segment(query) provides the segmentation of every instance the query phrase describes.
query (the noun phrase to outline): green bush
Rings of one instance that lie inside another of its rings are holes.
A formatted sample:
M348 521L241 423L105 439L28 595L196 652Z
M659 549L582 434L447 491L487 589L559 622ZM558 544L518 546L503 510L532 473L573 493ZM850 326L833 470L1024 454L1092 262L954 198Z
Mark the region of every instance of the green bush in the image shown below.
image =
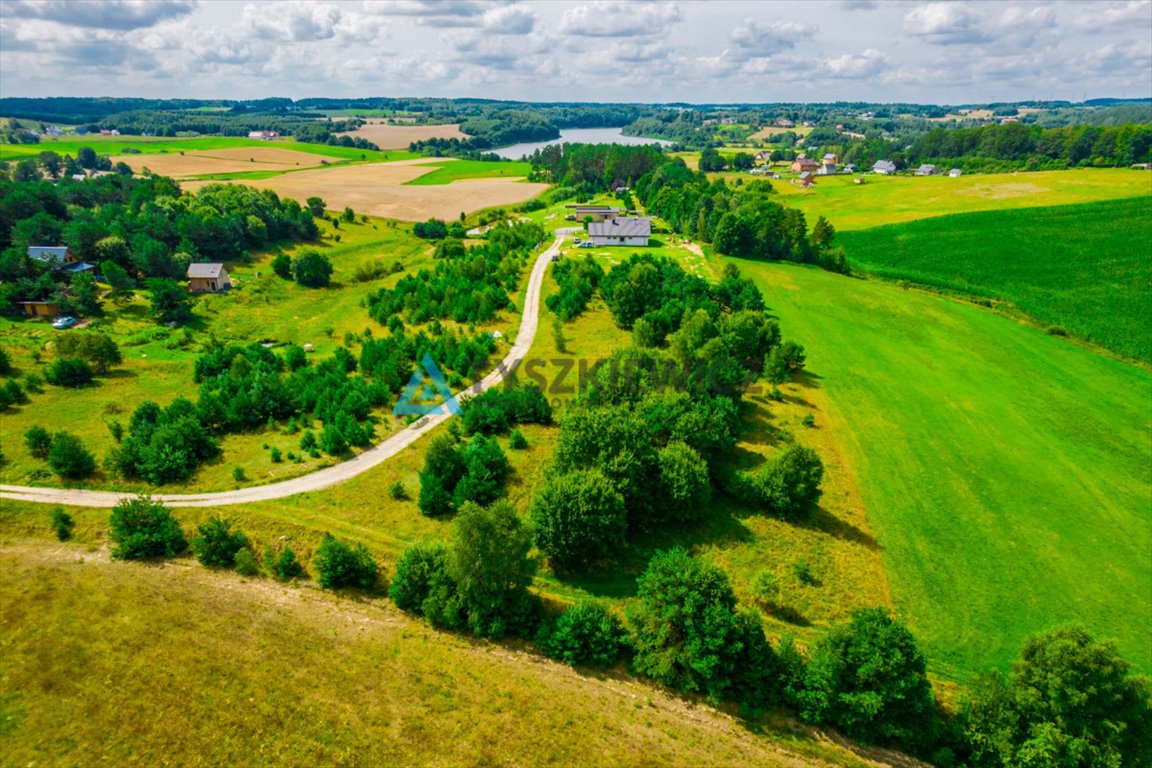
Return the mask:
M63 358L58 360L50 366L45 375L47 381L54 385L64 387L80 387L92 383L94 376L93 370L84 360L68 358Z
M390 497L395 500L404 500L408 498L408 494L402 481L395 481L389 488Z
M757 470L743 475L738 483L737 493L742 500L763 510L787 518L796 518L817 502L821 495L820 485L822 481L824 468L818 454L809 448L792 444L776 458Z
M521 431L517 429L513 429L509 435L509 448L513 450L524 450L528 448L528 443L525 437Z
M243 482L247 479L244 467L237 466L232 469L232 477L234 481L238 483Z
M207 567L232 568L235 564L237 554L249 546L248 538L240 531L232 531L229 522L217 517L197 527L198 535L191 540L192 549L199 562Z
M661 494L660 502L662 516L677 521L693 521L701 518L711 495L711 486L707 462L697 452L683 442L673 442L661 449L657 454Z
M70 479L82 479L90 475L95 471L96 465L94 456L84 448L79 438L67 432L58 432L53 437L47 460L52 469L63 477Z
M264 552L264 569L276 579L280 581L288 581L299 578L305 578L306 574L302 566L298 561L295 552L286 544L279 552L269 546Z
M550 478L534 496L530 509L537 546L560 569L584 568L618 554L625 546L628 527L623 498L604 474L595 469L576 471Z
M310 250L305 250L292 259L291 266L293 276L297 283L306 287L318 288L325 287L329 285L333 269L331 262L328 257L316 251Z
M536 641L547 656L569 664L607 667L613 665L619 657L625 633L620 620L610 611L599 603L585 602L569 608L557 618L553 626L542 628Z
M172 557L185 551L188 545L181 527L166 506L146 495L141 495L134 498L121 500L113 510L109 522L113 558L127 560L161 557Z
M292 261L291 257L284 253L279 253L273 259L271 263L271 267L275 274L284 279L292 279Z
M25 444L32 456L43 459L47 458L52 446L52 438L50 433L43 427L39 425L32 425L25 433Z
M55 507L51 514L51 527L58 540L65 541L71 539L75 525L73 518L60 507Z
M378 566L371 554L361 542L351 546L325 533L313 561L316 568L319 584L326 589L338 589L346 587L355 587L366 590L372 589L376 584L379 577Z
M235 556L234 561L234 565L236 572L243 576L254 577L260 575L260 566L253 552L249 549L245 548L238 551Z
M449 554L448 548L440 543L410 545L404 550L395 566L395 575L388 593L398 608L419 615L425 615L425 603L437 588L443 588L446 584L454 593L455 587L447 573Z

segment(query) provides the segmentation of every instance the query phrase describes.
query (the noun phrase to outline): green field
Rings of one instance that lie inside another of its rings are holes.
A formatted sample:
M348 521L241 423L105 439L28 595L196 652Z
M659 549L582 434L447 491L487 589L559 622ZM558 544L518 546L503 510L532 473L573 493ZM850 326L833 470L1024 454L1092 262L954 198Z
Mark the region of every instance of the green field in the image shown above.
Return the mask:
M886 284L857 280L803 267L732 260L757 280L786 332L804 342L808 352L808 391L830 402L824 415L854 474L878 542L896 606L925 648L934 672L963 680L992 665L1005 667L1027 635L1062 622L1079 621L1101 636L1114 638L1127 658L1143 672L1152 671L1148 618L1152 610L1152 426L1149 422L1152 374L973 305Z
M1152 363L1152 260L1145 246L1152 241L1152 196L1099 203L955 215L846 233L840 239L853 266L884 278L901 279L956 292L1002 301L1046 325L1054 325L1126 357Z
M44 140L38 144L0 144L0 160L10 160L39 155L43 151L52 151L62 155L75 155L81 147L91 147L100 154L121 155L126 148L138 149L142 155L191 151L204 151L243 147L256 147L292 150L348 160L392 161L415 158L421 156L404 150L376 151L287 140L267 141L237 137L182 138L88 135L81 137L71 137L55 140Z
M854 184L852 176L817 177L815 188L802 190L785 180L771 182L784 203L804 210L810 225L822 214L841 232L956 213L1070 204L1135 197L1152 193L1152 173L1126 169L1079 169L1075 170L989 175L972 174L958 178L868 175L864 184ZM748 178L746 174L723 174L730 177Z
M407 182L408 185L442 185L465 179L521 178L527 177L531 170L531 163L519 161L499 162L491 162L471 160L455 160L445 162L429 173Z

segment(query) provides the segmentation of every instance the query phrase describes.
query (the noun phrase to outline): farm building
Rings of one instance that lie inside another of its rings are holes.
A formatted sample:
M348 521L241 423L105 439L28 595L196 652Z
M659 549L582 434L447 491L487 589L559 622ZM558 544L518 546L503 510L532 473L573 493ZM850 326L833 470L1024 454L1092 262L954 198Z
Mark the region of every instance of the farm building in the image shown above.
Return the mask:
M187 275L189 279L189 288L193 293L220 292L232 288L228 273L222 263L193 263L188 268Z
M566 207L573 209L572 220L584 222L587 218L595 222L601 222L607 219L615 218L624 213L623 209L611 206L603 205L571 205Z
M893 162L885 160L880 160L875 163L872 170L875 173L883 175L888 175L896 172L896 167Z
M272 141L279 137L279 133L275 131L251 131L248 135L248 139L256 139L268 141Z
M822 159L820 167L816 171L817 175L835 175L837 172L837 157L833 154L825 154Z
M857 165L849 163L844 166L844 173L849 174L855 173L857 170Z
M923 164L916 170L915 175L920 176L931 176L937 174L937 167L930 164Z
M52 317L59 314L59 307L55 302L37 301L25 301L23 302L18 302L26 316L33 317Z
M798 180L799 185L803 188L809 188L815 185L814 175L812 173L805 171L799 175Z
M651 219L647 217L631 217L629 218L613 218L605 221L588 223L588 233L594 246L647 246L651 231Z
M814 172L820 167L820 163L812 159L804 157L797 157L791 165L791 170L796 173Z
M948 176L952 178L957 178L962 176L962 170L957 168L953 168L948 172Z

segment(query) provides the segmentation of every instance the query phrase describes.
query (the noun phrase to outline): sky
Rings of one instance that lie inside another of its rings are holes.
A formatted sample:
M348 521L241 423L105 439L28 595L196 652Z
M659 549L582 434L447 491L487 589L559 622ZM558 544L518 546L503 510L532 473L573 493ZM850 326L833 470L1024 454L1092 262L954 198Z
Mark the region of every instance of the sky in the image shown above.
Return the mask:
M659 2L611 0L513 2L478 0L90 0L0 0L0 96L118 96L206 98L433 96L559 101L686 102L694 103L867 101L954 104L1025 100L1152 97L1152 0L1068 2L875 2L868 0L791 1L724 0Z

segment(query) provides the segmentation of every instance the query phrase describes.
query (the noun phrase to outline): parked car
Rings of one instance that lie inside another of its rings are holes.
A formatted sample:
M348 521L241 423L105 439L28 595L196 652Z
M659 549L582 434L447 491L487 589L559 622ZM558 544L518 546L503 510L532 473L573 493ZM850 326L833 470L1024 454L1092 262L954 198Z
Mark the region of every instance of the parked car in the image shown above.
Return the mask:
M77 324L77 319L72 316L59 316L53 320L52 325L53 328L60 330L71 328Z
M575 247L580 248L590 248L594 247L594 243L591 241L585 241L580 243Z
M558 262L561 258L557 255L553 255L551 258L552 263L553 262Z

